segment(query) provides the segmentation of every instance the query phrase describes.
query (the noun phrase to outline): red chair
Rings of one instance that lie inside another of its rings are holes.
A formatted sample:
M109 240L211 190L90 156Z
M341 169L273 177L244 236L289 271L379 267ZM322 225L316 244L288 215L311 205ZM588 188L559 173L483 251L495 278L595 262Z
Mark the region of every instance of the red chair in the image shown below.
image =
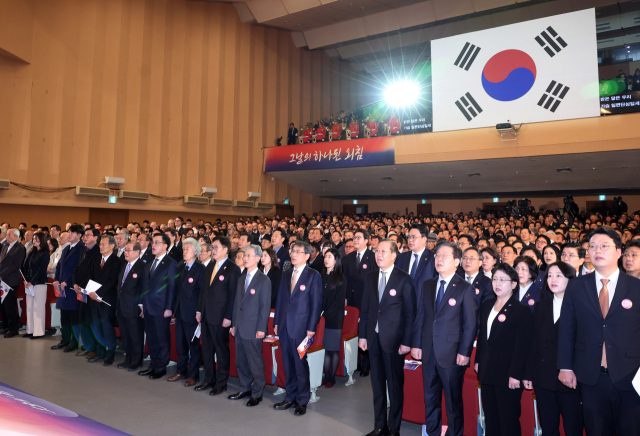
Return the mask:
M339 364L336 375L343 377L348 376L349 380L344 384L347 386L351 385L355 382L352 376L357 366L358 340L358 331L359 311L356 307L346 306L342 332L342 340L340 348L340 360L342 364ZM345 353L345 345L348 352L348 359Z
M170 347L170 361L176 362L177 364L179 357L177 351L176 345L175 326L175 321L173 318L170 325L171 344Z
M276 366L275 354L276 350L280 348L280 341L270 342L263 341L262 355L263 357L265 369L265 377L267 385L272 386L276 384L276 375L274 372L274 366ZM268 323L268 330L267 335L274 336L274 319L270 316Z

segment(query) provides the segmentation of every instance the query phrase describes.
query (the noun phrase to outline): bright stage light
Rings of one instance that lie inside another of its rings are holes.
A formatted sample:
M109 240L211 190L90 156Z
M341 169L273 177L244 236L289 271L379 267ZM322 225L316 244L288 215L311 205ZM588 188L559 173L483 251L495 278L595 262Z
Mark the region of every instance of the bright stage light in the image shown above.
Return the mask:
M397 107L405 107L410 106L416 102L420 89L417 83L405 80L403 81L395 82L388 85L385 91L385 100L390 106Z

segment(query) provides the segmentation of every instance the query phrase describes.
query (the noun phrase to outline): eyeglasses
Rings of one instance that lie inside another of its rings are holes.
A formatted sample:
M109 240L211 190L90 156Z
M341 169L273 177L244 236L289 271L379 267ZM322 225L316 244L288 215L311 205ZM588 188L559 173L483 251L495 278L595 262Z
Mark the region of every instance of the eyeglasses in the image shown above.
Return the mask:
M380 254L386 255L388 253L392 253L392 251L390 250L378 250L377 249L376 254L378 253L382 253Z
M162 241L153 241L152 245L161 245L165 243Z
M421 239L419 238L422 238L422 236L408 235L407 235L406 239L409 241Z
M561 259L571 259L578 258L579 256L573 253L562 253L561 255Z
M596 252L598 249L602 252L606 252L613 247L614 247L614 245L604 243L606 244L590 244L589 246L589 250Z
M305 251L303 250L290 250L290 253L293 254L305 254Z
M467 256L461 258L463 259L461 260L466 261L476 261L480 259L476 257L465 257Z
M640 258L640 254L636 253L626 253L622 256L626 259L631 259L636 260L636 259Z
M449 254L437 254L436 256L435 254L435 259L441 259L443 260L448 258L452 258L453 256Z
M136 252L140 250L128 249L123 250L126 252Z
M512 282L513 281L509 278L503 278L493 277L492 279L492 283L493 282L499 283L498 282L502 284L510 282Z
M355 236L352 238L355 242L355 240L363 240L365 239L361 236Z

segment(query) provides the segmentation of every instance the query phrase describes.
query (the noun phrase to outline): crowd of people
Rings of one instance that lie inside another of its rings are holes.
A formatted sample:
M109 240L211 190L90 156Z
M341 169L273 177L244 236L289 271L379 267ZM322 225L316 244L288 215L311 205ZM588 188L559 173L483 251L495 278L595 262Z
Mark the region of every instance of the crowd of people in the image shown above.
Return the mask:
M640 68L636 68L636 69L633 75L626 75L623 70L619 70L618 74L615 79L616 83L617 83L620 90L631 91L640 91Z
M309 365L297 352L303 341L312 344L321 316L325 319L324 341L325 354L323 387L331 388L336 382L345 305L359 308L358 370L361 377L371 376L375 422L371 436L399 434L402 419L405 357L420 360L424 383L426 433L441 434L443 390L450 436L462 436L464 425L462 387L466 368L473 365L480 383L486 435L520 436L520 399L524 389L534 389L543 433L558 436L561 420L566 436L603 435L634 436L640 434L640 398L631 384L640 366L640 280L640 213L572 214L562 210L516 215L492 212L402 216L385 214L356 215L321 213L295 218L241 218L235 221L193 222L179 216L165 224L145 221L124 226L94 223L41 226L1 224L0 279L11 288L0 305L5 339L19 335L15 291L23 281L26 290L27 324L25 338L38 339L45 335L45 303L48 285L54 287L62 325L62 341L50 348L78 355L107 366L114 364L116 344L115 326L119 326L125 358L117 367L155 380L166 377L171 345L170 322L175 319L176 372L167 379L216 396L226 391L230 368L229 334L235 336L239 391L227 396L231 400L248 399L247 406L259 406L266 383L262 353L270 312L274 310L274 329L282 348L287 397L273 406L277 410L295 409L294 415L304 415L310 398ZM150 360L148 368L142 369L145 330ZM101 286L89 293L90 280ZM470 358L477 340L475 359ZM204 361L204 378L199 373Z
M372 115L359 117L354 111L347 114L342 110L335 118L333 114L329 117L314 122L310 122L306 124L299 129L295 127L294 123L290 123L287 135L287 145L332 141L370 137L395 135L400 133L401 124L397 114L392 113L385 116L379 117Z

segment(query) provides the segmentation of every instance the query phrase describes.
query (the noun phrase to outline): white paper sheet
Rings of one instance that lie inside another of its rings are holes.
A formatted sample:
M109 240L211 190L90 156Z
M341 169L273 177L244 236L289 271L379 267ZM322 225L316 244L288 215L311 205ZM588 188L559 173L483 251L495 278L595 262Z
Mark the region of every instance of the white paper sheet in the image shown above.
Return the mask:
M92 293L97 291L102 285L90 279L85 289L87 293Z
M198 325L195 331L191 341L193 341L196 337L199 338L200 338L201 334L201 325L199 322Z

